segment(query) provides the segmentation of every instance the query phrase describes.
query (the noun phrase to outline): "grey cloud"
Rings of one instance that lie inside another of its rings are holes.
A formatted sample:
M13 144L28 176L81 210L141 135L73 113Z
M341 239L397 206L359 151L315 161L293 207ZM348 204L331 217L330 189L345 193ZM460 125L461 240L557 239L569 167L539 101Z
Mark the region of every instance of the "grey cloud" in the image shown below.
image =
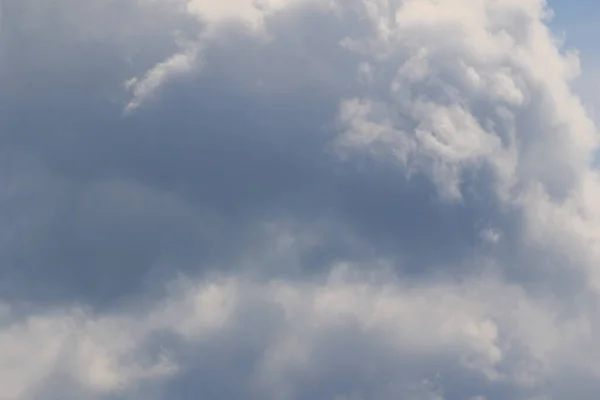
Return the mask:
M310 9L279 14L265 23L274 38L268 43L233 26L222 31L217 41L205 49L199 72L161 87L156 97L123 118L121 111L124 101L110 102L123 96L119 85L131 74L117 40L71 45L73 38L57 36L54 61L59 64L51 75L46 60L32 45L12 49L17 57L7 61L12 72L24 80L35 76L31 90L19 89L6 108L8 127L4 141L32 153L70 187L55 219L32 251L21 258L11 295L44 276L44 283L34 292L47 300L54 297L48 291L103 303L127 293L151 271L160 277L170 275L155 264L173 264L181 268L207 269L212 264L230 264L224 257L256 235L254 226L260 219L275 219L288 214L307 221L324 219L338 227L304 259L318 262L303 268L318 271L318 263L352 254L361 257L354 243L344 244L335 231L351 230L364 239L363 252L383 251L387 257L403 252L403 264L416 272L458 258L477 247L478 229L471 221L484 217L487 210L475 211L471 208L436 203L434 187L419 176L407 182L402 172L380 167L366 160L342 165L325 150L336 132L333 119L340 99L358 90L355 78L359 58L337 44L355 29L356 16L348 20ZM177 197L185 210L170 210L153 197ZM41 72L31 71L33 61L26 57L28 53L42 57ZM160 24L155 34L165 43L171 32ZM40 47L41 32L28 33L29 42ZM124 188L113 195L103 182L114 182ZM65 8L64 12L77 22L80 14ZM155 51L159 62L164 48L159 40ZM128 22L117 22L118 31ZM149 208L148 215L136 207ZM142 63L133 65L143 72ZM204 221L202 215L216 216Z
M183 1L48 2L8 0L3 5L0 65L1 171L0 296L13 314L0 328L0 350L18 366L0 364L0 394L15 398L271 398L480 400L594 397L596 369L594 268L597 258L597 176L587 163L595 145L593 126L568 89L575 63L561 55L544 30L541 2L533 1L363 1L316 3L309 0L266 1L262 10L245 0L214 2L196 1L190 10ZM389 273L381 280L369 280L383 270ZM183 273L189 279L169 287ZM520 57L495 63L507 54Z

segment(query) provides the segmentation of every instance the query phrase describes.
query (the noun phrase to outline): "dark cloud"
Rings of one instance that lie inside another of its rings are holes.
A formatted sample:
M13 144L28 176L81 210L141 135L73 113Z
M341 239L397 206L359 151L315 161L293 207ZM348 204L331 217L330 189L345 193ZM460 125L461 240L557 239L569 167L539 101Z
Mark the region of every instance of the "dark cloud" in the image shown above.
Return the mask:
M56 5L49 10L58 18L35 23L30 31L9 28L34 13L26 4L10 3L5 12L13 21L7 29L15 36L24 36L24 45L8 40L8 81L17 86L7 95L5 143L30 154L69 189L50 188L63 197L39 236L19 258L6 260L18 266L4 274L13 283L3 294L16 298L30 284L37 289L24 295L46 300L63 298L104 303L133 291L159 263L169 263L174 269L203 270L215 264L232 264L231 253L243 253L244 244L257 234L256 222L291 215L294 220L315 221L326 219L337 227L305 257L304 270L317 271L333 260L378 252L391 257L399 256L410 271L419 272L438 264L448 264L478 247L477 221L486 219L486 210L475 211L471 205L449 205L438 202L433 185L421 176L408 181L401 170L378 166L367 159L342 163L326 149L337 131L332 118L337 112L340 99L360 89L356 80L357 57L337 43L355 29L356 17L347 20L310 8L281 14L266 23L273 40L267 43L232 25L205 49L203 65L194 76L178 79L161 89L161 94L128 116L122 116L123 98L122 83L145 63L139 60L129 67L118 34L109 41L80 38L82 26L68 34L56 30L67 28L61 19L68 18L78 22L78 12ZM152 56L165 55L171 32L161 24L152 33L160 37ZM335 236L348 229L361 239L362 252L352 243L342 243ZM140 18L140 26L146 24L145 15L124 16L115 22L118 31ZM15 180L28 173L26 167L14 170Z

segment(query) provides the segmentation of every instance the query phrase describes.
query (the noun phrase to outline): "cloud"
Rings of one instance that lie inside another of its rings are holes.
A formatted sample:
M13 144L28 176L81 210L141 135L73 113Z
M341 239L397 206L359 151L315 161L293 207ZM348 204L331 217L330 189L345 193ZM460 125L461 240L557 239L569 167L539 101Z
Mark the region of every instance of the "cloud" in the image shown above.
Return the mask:
M585 319L572 318L559 322L551 303L530 298L522 289L483 277L460 284L443 283L408 284L389 277L386 271L368 275L355 266L333 266L332 274L321 282L302 283L278 280L259 283L233 277L202 282L181 278L171 283L168 296L148 306L99 316L82 309L54 311L18 317L5 324L0 341L8 361L3 368L3 395L9 399L43 395L43 391L60 373L65 381L64 396L72 396L71 390L84 390L88 396L115 394L133 397L159 382L163 385L163 396L189 396L203 390L209 398L246 394L252 398L302 398L311 394L325 398L340 396L389 399L405 394L413 397L442 396L447 389L462 398L477 394L477 390L514 385L524 392L564 366L588 366L575 357L579 343L592 339ZM225 375L211 382L196 375L207 368ZM460 385L470 381L477 383L473 387ZM250 323L248 315L261 324ZM230 378L235 378L237 383L232 388Z
M141 78L133 77L126 82L125 86L132 92L133 98L127 105L125 110L130 111L138 107L162 85L164 81L176 75L183 74L191 72L198 56L197 54L199 50L193 47L173 55L167 59L157 64L145 73L147 74Z
M559 53L542 18L544 14L541 2L529 1L519 5L509 2L446 2L438 6L431 2L408 1L398 7L394 20L385 31L385 38L376 37L346 42L351 49L376 56L369 65L372 74L380 75L391 91L392 103L378 104L376 97L348 100L341 105L340 118L348 132L341 145L364 149L371 142L383 141L405 169L426 169L446 197L461 198L460 187L464 170L490 168L498 180L499 189L510 190L512 186L534 181L543 184L549 192L560 196L577 182L582 170L587 167L596 143L594 126L584 113L577 98L569 92L568 83L578 70L578 64L572 55L564 56ZM390 78L383 75L392 56L400 66ZM372 41L385 44L385 50L373 49Z
M171 0L129 1L8 0L3 3L0 38L0 146L0 221L0 399L92 398L188 398L477 400L595 398L598 392L597 288L600 177L593 165L597 144L597 130L571 87L580 70L577 52L563 50L547 26L550 10L539 0L461 0L237 1Z

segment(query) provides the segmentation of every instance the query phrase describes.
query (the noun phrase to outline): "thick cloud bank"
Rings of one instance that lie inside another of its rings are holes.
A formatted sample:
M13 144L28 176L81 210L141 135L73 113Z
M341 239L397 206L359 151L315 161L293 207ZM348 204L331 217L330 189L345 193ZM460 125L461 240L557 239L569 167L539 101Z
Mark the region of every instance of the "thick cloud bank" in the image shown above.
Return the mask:
M579 72L578 53L563 49L546 24L552 13L541 0L5 0L0 3L0 84L0 399L150 399L513 400L596 399L600 392L600 273L600 175L593 165L598 139L596 128L571 86Z

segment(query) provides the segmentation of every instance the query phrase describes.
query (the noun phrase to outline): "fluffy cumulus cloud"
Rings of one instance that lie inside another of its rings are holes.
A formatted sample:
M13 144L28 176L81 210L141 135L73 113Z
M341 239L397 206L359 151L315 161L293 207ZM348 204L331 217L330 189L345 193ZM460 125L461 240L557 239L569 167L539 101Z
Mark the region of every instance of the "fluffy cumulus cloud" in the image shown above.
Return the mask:
M596 399L600 391L599 293L600 287L600 174L594 165L598 131L572 86L580 73L577 51L564 48L547 25L553 13L541 0L103 0L3 0L0 19L0 399L141 399L522 400Z

